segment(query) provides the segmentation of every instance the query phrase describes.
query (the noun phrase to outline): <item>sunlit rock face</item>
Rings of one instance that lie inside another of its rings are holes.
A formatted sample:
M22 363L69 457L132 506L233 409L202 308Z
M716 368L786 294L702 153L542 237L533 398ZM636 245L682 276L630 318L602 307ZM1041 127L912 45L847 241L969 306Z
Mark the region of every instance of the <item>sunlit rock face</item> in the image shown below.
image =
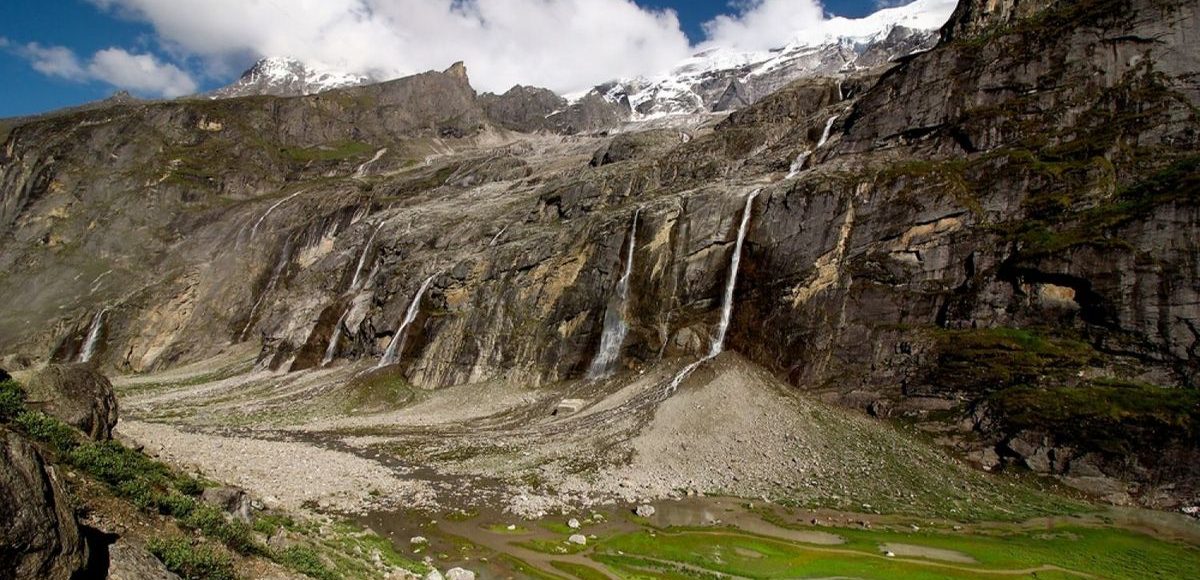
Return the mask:
M1195 4L1116 0L1030 4L963 3L934 47L886 68L792 82L727 115L680 115L650 120L601 98L572 104L535 88L479 97L461 68L305 97L117 104L4 126L0 156L0 293L0 345L6 367L79 359L99 311L106 312L89 360L124 372L166 368L210 357L239 341L257 345L260 366L286 372L379 359L396 343L392 364L424 389L496 379L543 385L585 376L603 341L605 313L626 273L625 332L611 371L626 372L669 357L705 357L720 327L723 296L748 194L759 191L749 216L724 347L835 403L926 424L942 442L996 468L1018 464L1070 478L1101 477L1113 497L1166 506L1196 492L1196 441L1155 421L1191 421L1186 399L1200 374L1200 211L1196 202L1200 57L1189 47L1200 21ZM1173 482L1170 491L1148 494L1154 480ZM402 341L394 340L420 293Z

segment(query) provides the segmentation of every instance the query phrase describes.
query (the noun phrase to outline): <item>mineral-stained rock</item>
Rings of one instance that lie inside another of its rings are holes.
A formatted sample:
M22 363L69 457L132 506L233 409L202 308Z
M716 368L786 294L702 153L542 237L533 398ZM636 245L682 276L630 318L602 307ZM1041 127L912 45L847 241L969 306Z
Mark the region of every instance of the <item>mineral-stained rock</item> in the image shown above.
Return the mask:
M110 439L118 418L118 407L112 385L107 378L87 365L51 365L32 375L25 384L29 406L43 411L79 429L93 439L101 441Z
M87 550L70 501L55 469L49 465L31 443L16 433L0 428L0 578L35 578L51 580L69 580L87 565Z

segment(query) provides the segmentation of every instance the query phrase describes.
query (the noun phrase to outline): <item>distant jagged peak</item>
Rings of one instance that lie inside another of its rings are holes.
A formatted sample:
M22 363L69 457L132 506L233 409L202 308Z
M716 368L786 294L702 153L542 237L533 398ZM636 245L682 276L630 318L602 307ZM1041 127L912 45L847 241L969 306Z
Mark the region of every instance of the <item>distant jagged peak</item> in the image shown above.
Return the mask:
M207 94L211 98L227 98L258 95L287 96L299 96L366 84L374 81L370 77L328 69L322 66L304 62L290 57L275 56L261 59L243 73L239 79L232 84Z
M693 55L679 62L668 71L658 75L618 80L599 85L589 91L567 95L568 101L575 103L586 96L599 96L617 105L631 107L635 119L650 119L673 115L720 111L748 105L798 79L817 76L846 76L858 71L874 69L895 59L931 47L938 41L938 30L949 18L957 0L917 0L906 5L883 9L865 17L854 19L836 17L824 20L812 27L797 30L786 45L766 50L746 50L728 46L705 44Z

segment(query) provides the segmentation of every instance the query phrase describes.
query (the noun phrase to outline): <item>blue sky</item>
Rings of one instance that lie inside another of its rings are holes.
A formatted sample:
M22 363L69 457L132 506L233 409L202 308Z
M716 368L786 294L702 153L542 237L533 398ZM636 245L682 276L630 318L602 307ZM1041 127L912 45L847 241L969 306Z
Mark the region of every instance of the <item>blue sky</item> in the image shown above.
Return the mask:
M775 11L794 12L798 22L807 22L803 5L832 16L861 17L878 9L876 0L799 0L636 0L561 0L566 9L541 15L541 0L516 0L530 6L528 14L487 13L488 0L479 0L480 13L468 17L455 12L447 0L4 0L0 28L0 117L29 114L101 99L122 88L144 97L175 96L225 85L258 57L281 51L309 53L288 55L328 62L329 68L385 77L446 66L455 60L466 60L475 85L491 91L514 81L549 86L561 92L616 77L657 71L707 40L704 24L722 14L734 17L775 5ZM360 3L373 6L370 21L340 33L333 32L352 15L362 21ZM674 28L653 10L672 8L680 20ZM423 30L440 29L455 42L420 37ZM263 9L215 16L210 12L239 10L257 4ZM376 39L361 31L392 28ZM497 23L485 33L477 33L478 22ZM293 9L301 1L318 2L317 8ZM752 29L730 38L754 38ZM225 1L231 8L211 6Z

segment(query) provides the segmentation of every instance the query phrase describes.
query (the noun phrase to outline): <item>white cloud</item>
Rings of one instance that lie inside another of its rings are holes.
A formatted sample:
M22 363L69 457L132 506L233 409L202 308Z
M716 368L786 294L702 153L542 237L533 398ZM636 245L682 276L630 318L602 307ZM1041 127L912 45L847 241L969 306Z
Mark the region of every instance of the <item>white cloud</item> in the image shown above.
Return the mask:
M708 39L705 45L720 46L743 50L764 50L781 47L791 41L798 31L816 28L825 20L822 6L814 0L755 0L741 3L739 12L734 15L720 15L703 25Z
M83 60L64 46L11 45L45 75L85 81L99 80L143 94L175 96L198 90L190 72L217 82L227 82L255 59L268 56L293 57L317 67L387 79L444 68L457 61L465 61L476 89L501 92L516 84L543 86L563 94L581 91L608 80L663 73L697 50L719 45L736 51L756 51L781 47L795 40L815 42L835 36L849 36L880 30L883 22L930 28L942 24L957 0L917 0L908 6L883 10L864 19L827 18L818 0L732 0L733 14L720 16L705 24L707 39L698 46L690 45L674 12L645 9L631 0L88 0L96 6L125 18L147 23L154 29L155 52L169 60L112 47Z
M30 43L18 48L16 52L28 60L33 68L44 75L80 82L99 81L143 95L175 97L193 93L197 88L196 82L185 72L175 65L162 62L151 54L134 54L120 48L109 48L96 52L88 62L84 63L71 49L61 46L43 46L37 43Z
M458 60L466 61L474 85L481 90L502 91L518 83L544 86L562 92L584 89L609 78L641 75L663 70L689 54L691 49L674 12L643 9L629 0L227 0L92 0L95 4L150 23L171 53L198 56L209 70L228 74L245 65L248 57L289 56L321 66L385 79L433 69L441 69Z
M87 71L93 78L124 89L139 93L160 95L166 97L176 97L194 93L197 89L197 84L188 74L173 64L161 62L151 54L132 54L120 48L108 48L95 53Z
M884 29L891 23L919 29L933 29L943 25L957 4L957 0L877 0L878 11L863 18L827 17L818 0L746 0L736 3L739 8L736 14L718 16L704 25L707 37L703 47L718 46L750 51L776 48L795 42L813 44L839 37L859 38Z
M44 75L58 77L73 80L83 80L86 76L86 71L73 51L65 47L59 46L43 46L37 43L29 43L17 51L28 60L33 68Z

